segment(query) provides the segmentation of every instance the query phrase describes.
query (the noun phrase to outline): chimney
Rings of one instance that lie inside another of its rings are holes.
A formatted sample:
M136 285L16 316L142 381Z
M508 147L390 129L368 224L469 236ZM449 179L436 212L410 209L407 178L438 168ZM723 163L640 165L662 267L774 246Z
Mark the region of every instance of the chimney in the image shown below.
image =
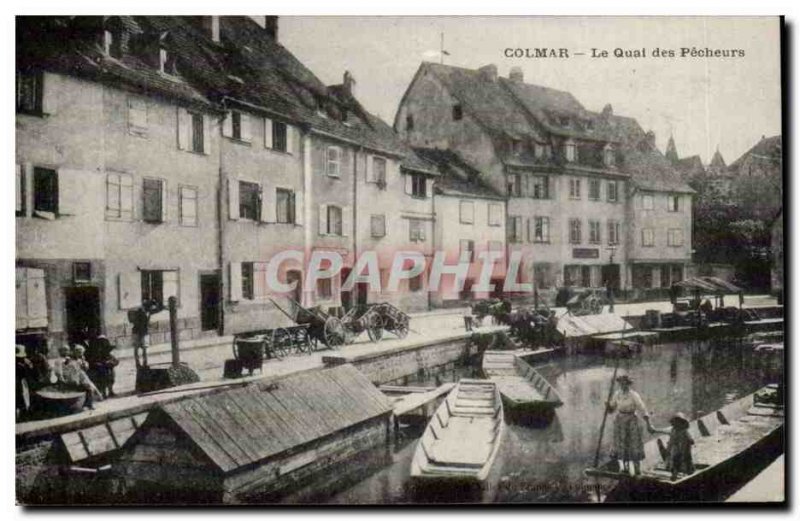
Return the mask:
M510 69L509 78L512 82L517 83L524 83L524 75L522 70L520 66L515 66Z
M479 68L478 71L483 78L489 81L495 82L497 79L497 66L493 64L489 64Z
M345 92L349 95L354 96L354 87L356 83L355 79L349 71L345 71L343 78L343 88Z
M655 134L652 130L648 130L645 136L645 142L647 143L650 148L655 149Z
M613 115L613 109L611 104L607 104L603 107L602 112L602 116L607 117Z
M268 15L264 17L264 28L266 32L270 37L273 41L278 42L279 30L278 16L270 16Z

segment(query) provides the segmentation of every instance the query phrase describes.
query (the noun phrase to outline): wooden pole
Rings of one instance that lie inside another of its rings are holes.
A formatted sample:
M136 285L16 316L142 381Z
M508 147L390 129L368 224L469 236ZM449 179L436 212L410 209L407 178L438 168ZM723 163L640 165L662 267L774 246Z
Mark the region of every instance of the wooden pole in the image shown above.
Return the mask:
M177 301L176 297L172 296L168 298L169 317L172 360L172 366L177 368L180 364L180 356L177 325Z
M619 364L620 357L616 356L615 365L610 387L606 402L605 401L604 413L600 428L594 461L594 468L598 468L603 436L609 410L608 409L608 405L613 395Z

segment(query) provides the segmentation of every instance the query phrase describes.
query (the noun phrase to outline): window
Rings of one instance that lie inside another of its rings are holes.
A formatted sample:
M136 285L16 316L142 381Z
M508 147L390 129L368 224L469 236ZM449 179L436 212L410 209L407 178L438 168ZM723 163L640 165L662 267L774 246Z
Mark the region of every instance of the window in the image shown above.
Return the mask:
M577 147L575 143L571 142L566 142L564 146L565 146L565 157L568 162L573 162L577 161Z
M278 223L284 223L293 224L296 222L295 215L296 210L295 199L295 193L291 190L279 188L276 191L276 219Z
M601 244L601 231L600 222L595 220L589 220L589 244Z
M411 174L412 191L411 196L419 198L423 198L427 197L426 179L423 175L417 174Z
M73 262L73 282L78 283L90 283L92 278L91 269L91 262Z
M103 37L103 50L106 55L118 59L122 58L122 54L121 34L118 32L113 32L109 30L104 30Z
M607 200L610 202L618 202L618 185L616 181L609 181L607 184Z
M459 259L463 259L466 258L466 261L471 263L474 259L474 240L460 239Z
M406 118L406 131L413 131L414 129L414 120L412 115L407 113Z
M459 210L460 219L460 223L465 224L474 224L474 203L471 201L460 201Z
M44 212L50 216L55 217L58 213L58 202L59 198L58 181L58 175L56 171L51 169L36 167L34 170L34 181L33 196L34 194L33 208L34 212Z
M569 219L569 233L570 243L575 244L581 244L581 224L582 224L580 219Z
M20 164L16 164L16 180L15 184L16 192L16 216L26 216L26 199L27 193L25 185L26 183L26 178L24 166Z
M608 167L614 166L615 162L615 153L613 147L608 144L603 150L603 157L604 165Z
M520 154L523 150L522 141L517 139L512 139L511 142L511 150L513 154Z
M677 264L672 266L671 271L671 281L673 284L679 282L683 280L683 267Z
M654 206L653 195L651 194L642 194L642 209L645 210L652 210Z
M377 184L380 189L385 189L386 185L386 173L387 163L385 158L372 156L372 168L370 182L373 182Z
M680 195L668 195L668 211L673 212L680 212Z
M168 302L169 297L173 296L178 297L178 270L141 270L141 291L142 301L151 300L166 306Z
M386 226L385 215L382 214L378 215L371 215L371 236L374 238L383 238L386 234Z
M336 146L328 146L326 153L326 172L328 176L337 178L340 177L341 158L342 152L341 148Z
M247 142L251 141L250 119L248 114L233 110L227 113L225 120L223 123L223 136L239 141Z
M541 159L544 155L544 148L542 144L536 143L534 145L534 154L536 159Z
M179 191L179 200L180 224L184 226L194 226L198 225L197 210L198 189L194 187L182 186Z
M145 222L154 223L160 223L164 221L165 183L162 179L155 179L145 178L143 181L142 196L143 194L143 213L142 217Z
M463 116L463 110L461 104L455 104L452 108L452 117L454 121L462 120Z
M191 117L192 141L192 152L204 153L205 149L204 136L204 123L202 114L190 113Z
M317 297L322 300L327 300L331 299L333 294L332 287L332 279L330 278L317 279Z
M533 220L534 224L533 235L533 242L538 243L550 243L550 224L549 217L534 217Z
M278 121L272 121L272 149L277 151L288 152L288 129L286 124Z
M133 180L132 175L123 173L109 173L107 176L107 188L106 217L113 219L126 220L132 220L133 216Z
M521 243L523 239L523 222L521 216L509 216L508 223L508 241L514 243Z
M507 174L507 192L509 196L521 197L522 193L521 180L521 174Z
M589 179L589 199L597 202L600 198L600 180L596 179Z
M642 231L642 246L646 247L650 247L654 246L654 230L650 228L643 228Z
M337 206L329 205L327 208L327 233L330 235L335 235L339 236L343 235L343 229L342 208Z
M660 266L660 284L661 288L670 288L670 265L665 264Z
M423 275L421 273L409 279L409 290L413 292L417 292L421 290L423 285Z
M35 115L41 115L43 112L43 74L39 72L17 72L16 79L17 83L16 88L16 108L17 112Z
M241 267L242 299L253 300L255 296L254 283L254 262L242 262Z
M681 229L669 229L668 232L668 246L678 247L683 245L683 234Z
M531 182L531 196L535 199L549 199L549 181L547 176L533 176L530 178Z
M503 208L501 204L495 203L490 203L488 206L488 226L502 226L503 218Z
M422 241L426 241L425 228L425 221L418 219L409 219L409 239L413 242Z
M614 245L619 244L620 223L613 220L609 220L607 224L608 232L608 245Z
M569 180L569 195L571 199L581 199L581 179L571 178Z
M132 99L128 99L128 129L130 134L137 135L146 135L148 126L147 113L147 104L144 100Z
M239 181L239 218L256 221L260 220L261 192L260 186L256 183L243 181Z

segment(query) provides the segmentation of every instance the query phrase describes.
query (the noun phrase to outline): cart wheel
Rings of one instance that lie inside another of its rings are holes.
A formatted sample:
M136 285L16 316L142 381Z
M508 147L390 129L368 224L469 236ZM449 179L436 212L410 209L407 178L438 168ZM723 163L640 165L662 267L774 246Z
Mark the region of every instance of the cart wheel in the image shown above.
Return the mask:
M296 341L299 349L305 352L310 355L313 351L313 349L310 336L309 335L307 329L300 329L297 333Z
M340 320L337 317L329 316L325 322L324 327L324 340L327 346L331 348L335 348L344 344L346 337L346 332Z
M401 339L406 337L409 331L409 321L408 317L405 316L399 317L396 321L394 333Z
M290 338L287 331L282 328L277 328L272 331L272 335L270 341L273 353L279 358L281 358L288 355L290 346L286 345L287 340Z
M383 335L383 321L380 315L376 314L372 314L368 320L367 327L368 336L372 342L376 342L381 340Z

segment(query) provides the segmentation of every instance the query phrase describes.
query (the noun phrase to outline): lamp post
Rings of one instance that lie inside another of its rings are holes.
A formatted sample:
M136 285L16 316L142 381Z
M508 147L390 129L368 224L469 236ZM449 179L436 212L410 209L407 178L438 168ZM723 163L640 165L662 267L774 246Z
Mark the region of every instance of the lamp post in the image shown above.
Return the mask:
M611 245L606 249L610 252L609 263L608 277L606 282L607 286L607 297L609 300L609 312L612 313L614 312L614 290L612 282L613 264L614 257L616 250L616 245Z

